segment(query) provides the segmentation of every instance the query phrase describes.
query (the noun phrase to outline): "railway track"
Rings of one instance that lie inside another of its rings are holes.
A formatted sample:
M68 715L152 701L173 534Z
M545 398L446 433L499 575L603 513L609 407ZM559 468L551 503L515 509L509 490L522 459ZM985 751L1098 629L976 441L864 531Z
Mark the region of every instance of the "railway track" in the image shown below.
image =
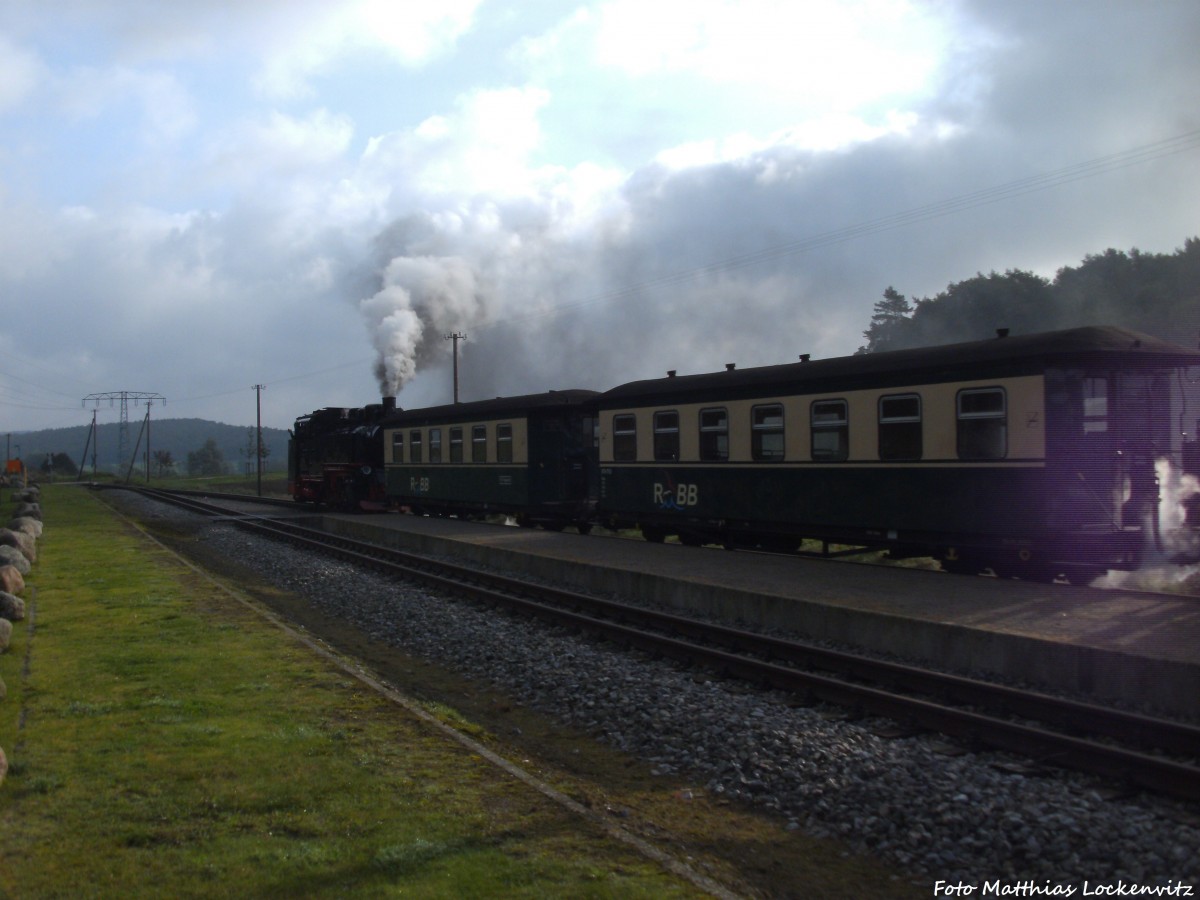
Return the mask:
M776 638L472 569L318 531L291 521L234 511L193 495L138 488L141 494L205 515L226 518L241 528L317 550L399 577L577 629L629 646L794 694L802 700L835 704L859 714L892 718L908 733L921 729L946 734L974 747L999 749L1024 756L1041 765L1083 771L1176 798L1200 801L1200 729L1196 726ZM222 499L254 502L257 498L228 495Z

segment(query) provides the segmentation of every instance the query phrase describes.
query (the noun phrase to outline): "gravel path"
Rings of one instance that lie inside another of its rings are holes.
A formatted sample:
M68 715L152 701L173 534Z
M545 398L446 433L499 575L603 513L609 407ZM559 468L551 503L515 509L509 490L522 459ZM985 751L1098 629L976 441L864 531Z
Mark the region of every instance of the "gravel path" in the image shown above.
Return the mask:
M1044 896L1055 886L1096 891L1154 885L1174 889L1167 896L1186 896L1178 882L1200 893L1200 807L1141 794L1111 801L1101 795L1109 786L1087 776L1057 772L1029 777L996 767L1016 760L996 752L945 756L935 735L883 739L869 730L880 721L845 721L829 708L793 706L790 698L626 653L566 632L446 598L236 530L233 526L216 523L203 526L201 536L210 546L263 573L274 584L304 596L376 638L500 688L519 701L649 761L658 775L675 780L700 779L707 791L777 811L782 828L838 838L937 880L978 886L975 897L996 880L993 896L1010 885L1009 896ZM188 515L170 510L155 504L156 515Z

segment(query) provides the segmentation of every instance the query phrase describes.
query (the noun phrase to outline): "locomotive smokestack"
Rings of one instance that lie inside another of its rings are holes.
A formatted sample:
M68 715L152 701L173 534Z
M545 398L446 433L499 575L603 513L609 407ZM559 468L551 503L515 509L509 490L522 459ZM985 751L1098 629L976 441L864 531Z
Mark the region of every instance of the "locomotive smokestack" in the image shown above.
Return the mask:
M396 396L385 396L382 398L383 412L386 414L395 411L396 405Z

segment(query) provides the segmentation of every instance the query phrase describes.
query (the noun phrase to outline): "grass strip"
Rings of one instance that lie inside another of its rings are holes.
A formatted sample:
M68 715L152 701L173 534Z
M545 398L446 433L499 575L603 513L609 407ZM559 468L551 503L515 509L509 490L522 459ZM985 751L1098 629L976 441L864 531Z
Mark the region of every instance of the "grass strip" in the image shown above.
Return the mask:
M0 701L0 743L10 759L9 777L0 788L0 895L16 897L91 896L192 896L653 897L698 895L697 890L453 742L271 626L123 522L85 489L62 484L43 491L47 525L29 582L35 593L36 632L16 622L12 645L0 661L9 696Z

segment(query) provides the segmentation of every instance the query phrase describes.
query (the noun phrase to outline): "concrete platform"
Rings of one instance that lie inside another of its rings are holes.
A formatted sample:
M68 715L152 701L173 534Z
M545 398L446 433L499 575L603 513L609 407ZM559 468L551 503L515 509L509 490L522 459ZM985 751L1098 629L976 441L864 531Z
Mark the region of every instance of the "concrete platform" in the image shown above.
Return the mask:
M1200 717L1200 599L1060 585L1047 585L819 559L696 548L396 514L368 516L327 515L320 518L323 529L419 553L459 558L593 592L643 598L679 611L696 611L732 622L759 624L967 673L986 672L1045 687L1134 704L1148 712Z

